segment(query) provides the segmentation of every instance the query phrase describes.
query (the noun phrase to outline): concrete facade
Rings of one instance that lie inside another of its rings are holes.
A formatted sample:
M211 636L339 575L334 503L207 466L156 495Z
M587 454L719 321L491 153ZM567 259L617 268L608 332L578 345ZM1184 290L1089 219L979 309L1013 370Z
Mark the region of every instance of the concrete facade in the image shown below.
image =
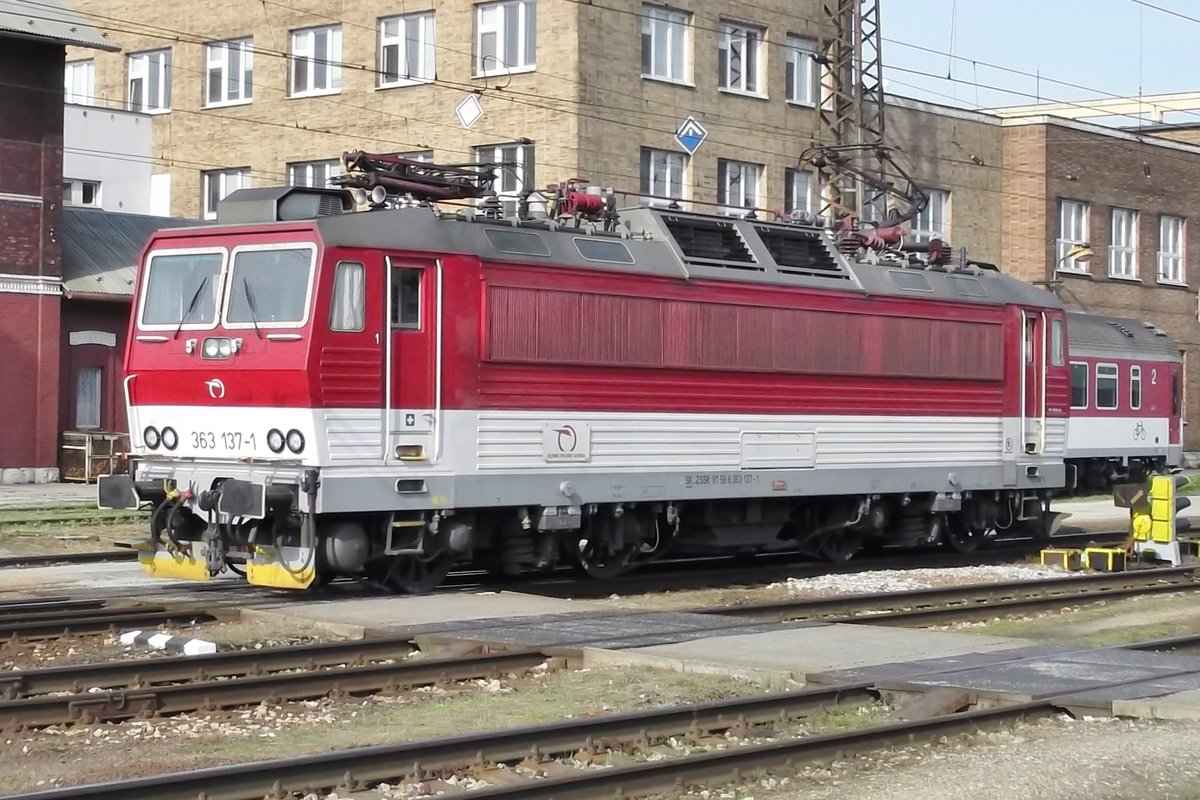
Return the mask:
M472 161L475 147L530 140L534 147L533 185L540 186L579 176L620 190L632 201L640 194L641 148L683 153L673 134L690 114L708 128L709 138L687 162L684 198L715 203L719 157L762 165L761 206L783 208L785 171L820 132L815 107L785 100L787 35L819 39L820 3L810 0L786 7L763 4L753 8L730 0L683 0L673 5L690 14L683 74L677 82L642 77L642 3L632 0L595 5L557 0L528 2L536 11L536 67L477 75L479 9L492 4L455 0L437 3L390 0L334 0L311 12L276 5L268 9L234 2L202 3L193 0L167 5L141 0L81 0L80 8L108 31L123 53L95 56L95 95L114 105L128 104L129 56L162 48L171 50L171 105L152 119L154 152L170 160L172 213L188 216L201 214L202 171L226 168L247 168L254 186L287 182L289 164L331 160L352 149L380 152L432 151L435 161ZM433 12L436 27L435 80L381 89L381 17ZM292 32L331 24L339 27L342 63L340 90L318 96L292 96L288 62ZM252 100L220 106L206 101L207 43L248 37L254 40ZM724 20L756 25L763 33L757 94L718 89L718 30ZM466 130L454 110L470 96L479 98L484 115ZM129 33L156 27L179 34L168 37ZM71 51L69 59L93 57L91 53Z
M152 133L151 116L143 113L69 103L64 106L63 135L63 190L65 196L69 184L89 182L100 185L96 202L87 204L107 211L142 214L170 215L170 205L155 207L152 201L151 185L153 171L151 157ZM82 205L81 198L63 197L67 205Z

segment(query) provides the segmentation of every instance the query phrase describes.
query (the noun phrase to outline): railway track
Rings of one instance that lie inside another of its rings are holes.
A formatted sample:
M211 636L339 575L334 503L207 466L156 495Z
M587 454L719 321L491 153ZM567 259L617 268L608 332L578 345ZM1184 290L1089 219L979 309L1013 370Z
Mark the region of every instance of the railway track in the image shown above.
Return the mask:
M563 721L506 730L481 732L392 745L366 747L10 796L9 800L150 800L253 800L331 790L354 792L382 782L436 776L490 764L539 761L633 745L646 745L673 735L693 736L736 729L744 739L754 738L753 725L794 718L850 704L864 704L877 698L879 693L870 683L857 683ZM767 743L735 745L700 753L597 770L584 770L558 777L526 780L469 792L472 798L505 799L632 797L655 791L670 791L701 782L737 780L774 767L790 770L806 762L849 756L894 745L908 745L1049 715L1072 708L1068 697L1048 696L1021 703L876 726L848 732L790 738L777 736ZM1163 650L1196 645L1200 635L1131 644L1132 649Z
M0 607L0 640L59 638L63 636L99 634L134 626L154 626L171 623L193 624L213 621L218 617L209 610L192 608L169 608L159 605L109 606L104 599L82 599L45 602L41 600L24 601Z
M73 565L131 561L136 560L137 555L136 551L127 549L115 549L111 550L73 553L17 555L0 557L0 570L8 568L39 567L61 565Z

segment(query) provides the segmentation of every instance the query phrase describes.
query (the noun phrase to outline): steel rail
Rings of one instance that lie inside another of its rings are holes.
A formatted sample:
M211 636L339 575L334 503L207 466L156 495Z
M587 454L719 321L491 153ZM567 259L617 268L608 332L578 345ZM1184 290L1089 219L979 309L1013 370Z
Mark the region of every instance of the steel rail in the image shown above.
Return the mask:
M790 715L809 713L851 702L867 702L875 697L868 683L840 686L647 710L517 728L437 738L403 744L374 746L115 782L8 796L4 800L152 800L194 800L202 795L207 800L244 800L348 783L361 784L381 781L402 775L463 768L484 760L496 762L518 759L534 754L562 753L590 749L606 742L656 738L689 731L723 729L742 722L767 721Z
M1132 572L1017 581L892 592L873 593L723 607L705 607L689 609L691 613L758 619L786 620L831 617L843 617L851 611L879 611L930 606L944 607L950 604L985 604L993 606L1003 601L1028 598L1065 600L1081 596L1089 590L1114 596L1132 589L1146 591L1146 587L1162 585L1185 591L1189 588L1200 588L1200 567L1185 566Z
M216 617L205 610L185 609L146 611L131 608L120 610L101 609L98 613L86 615L62 614L40 619L13 621L0 616L0 639L25 639L54 638L63 636L102 633L118 627L156 625L168 623L193 623L213 621Z
M547 657L537 650L510 653L309 671L290 672L225 680L216 680L104 692L38 696L0 702L0 729L35 727L82 722L112 721L159 714L171 714L207 709L236 707L269 702L314 699L332 695L352 695L391 691L413 686L488 676L501 671L530 669L543 663Z
M11 699L55 692L84 692L90 689L140 688L161 683L210 680L219 677L237 677L293 669L307 669L340 664L356 665L374 659L407 654L417 649L411 637L397 636L223 652L211 654L103 662L4 672L0 672L0 698Z
M18 601L11 601L0 603L0 620L7 619L32 613L69 612L103 608L106 601L100 598L90 599L71 599L63 597L59 598L40 598Z
M63 565L88 564L121 561L131 561L137 559L137 552L133 550L121 549L115 549L111 551L99 551L74 553L21 555L0 557L0 569Z

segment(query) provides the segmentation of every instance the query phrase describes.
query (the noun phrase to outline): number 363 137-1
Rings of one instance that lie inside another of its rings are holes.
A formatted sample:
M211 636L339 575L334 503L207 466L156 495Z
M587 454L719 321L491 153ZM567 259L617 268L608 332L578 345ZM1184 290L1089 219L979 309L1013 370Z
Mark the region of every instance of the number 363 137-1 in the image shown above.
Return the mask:
M229 450L256 449L255 433L245 434L241 432L217 431L192 431L191 436L191 444L194 450Z

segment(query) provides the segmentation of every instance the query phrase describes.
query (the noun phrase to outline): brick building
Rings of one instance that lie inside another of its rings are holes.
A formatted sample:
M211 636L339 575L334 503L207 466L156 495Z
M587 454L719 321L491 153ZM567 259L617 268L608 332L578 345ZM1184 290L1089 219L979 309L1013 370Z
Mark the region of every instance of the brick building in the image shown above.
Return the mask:
M816 52L822 9L816 0L787 5L681 0L672 8L631 0L594 4L569 0L332 1L313 8L190 0L167 4L145 0L78 0L81 8L121 46L121 54L69 53L69 100L121 105L154 114L154 152L168 157L172 213L211 217L219 197L245 184L323 183L344 150L411 153L445 162L496 160L519 164L501 177L501 195L578 176L625 191L627 201L647 193L700 202L787 210L813 202L809 173L794 169L799 154L818 133ZM689 115L706 127L709 136L691 157L673 137ZM465 128L457 108L477 101L483 114Z
M66 45L103 50L117 50L99 32L57 0L0 0L0 93L0 165L0 417L7 421L0 428L0 481L51 480L57 475L60 309L60 255L58 232L61 222L63 141L63 69Z

